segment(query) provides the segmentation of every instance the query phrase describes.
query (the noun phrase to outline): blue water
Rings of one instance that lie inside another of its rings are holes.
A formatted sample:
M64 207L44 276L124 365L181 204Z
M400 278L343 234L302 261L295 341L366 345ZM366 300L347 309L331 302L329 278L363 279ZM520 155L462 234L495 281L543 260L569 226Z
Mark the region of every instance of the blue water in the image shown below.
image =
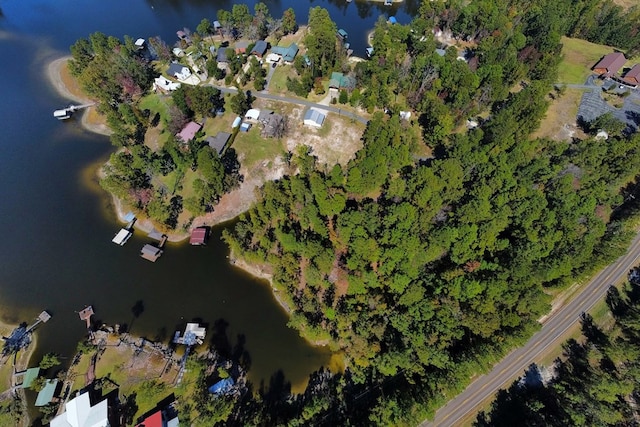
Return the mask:
M266 380L280 368L293 384L302 383L310 372L328 363L330 354L326 349L312 347L286 326L287 316L274 299L267 283L254 279L227 263L227 249L219 240L221 228L216 229L207 248L194 248L184 245L169 245L165 254L155 265L143 260L137 254L146 239L138 233L122 248L109 242L120 226L109 204L109 197L92 182L97 166L107 159L112 150L107 138L84 131L75 118L62 123L53 119L52 111L69 103L50 87L45 75L47 64L53 59L69 53L69 48L77 39L98 31L121 38L125 35L147 38L158 35L171 45L176 41L176 31L185 27L194 29L204 16L214 21L218 8L232 9L231 1L56 0L0 1L0 64L0 317L9 322L29 321L45 308L55 317L39 329L36 362L41 354L52 351L69 356L86 331L76 312L88 304L94 304L98 318L109 324L122 323L132 324L133 332L152 338L167 339L180 324L187 320L198 318L211 325L220 318L228 322L227 336L233 346L241 334L252 360L250 378L256 381ZM400 22L407 22L420 1L409 1L392 8L366 2L281 0L265 2L274 16L281 16L282 10L293 6L299 22L305 23L310 5L326 7L339 27L348 31L356 55L364 56L366 35L380 15L394 14ZM144 313L134 320L131 309L138 300L143 300Z

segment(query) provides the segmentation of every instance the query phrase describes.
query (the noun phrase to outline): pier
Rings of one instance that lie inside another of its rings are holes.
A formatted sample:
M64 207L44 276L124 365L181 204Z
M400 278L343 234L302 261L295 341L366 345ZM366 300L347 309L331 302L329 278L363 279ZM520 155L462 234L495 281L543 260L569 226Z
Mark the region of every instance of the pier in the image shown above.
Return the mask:
M90 104L75 105L71 105L68 107L54 111L53 116L59 120L65 120L71 117L73 113L81 109L89 107L95 105L95 103L88 103Z
M87 329L90 329L91 325L90 317L91 319L91 317L94 313L93 309L91 305L89 305L79 312L79 315L80 319L85 321L87 326Z

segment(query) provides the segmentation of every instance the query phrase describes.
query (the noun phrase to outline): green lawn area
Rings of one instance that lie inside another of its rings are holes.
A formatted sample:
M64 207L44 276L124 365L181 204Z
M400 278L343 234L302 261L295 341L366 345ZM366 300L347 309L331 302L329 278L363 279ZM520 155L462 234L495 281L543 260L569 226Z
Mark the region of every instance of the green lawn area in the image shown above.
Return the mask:
M273 138L263 138L260 134L260 127L255 125L247 132L239 132L234 141L232 146L237 152L242 161L243 166L247 168L251 168L263 161L269 162L273 160L284 152L284 148L281 140Z
M609 46L596 44L580 39L563 37L562 42L563 46L562 51L563 59L559 67L558 82L570 84L582 84L591 73L591 69L604 55L614 52L614 48Z
M277 94L283 94L288 92L286 85L287 77L295 77L297 74L292 66L284 65L278 65L275 69L269 84L269 92Z
M162 121L167 124L169 117L168 108L171 102L171 98L160 95L154 93L150 93L142 98L139 103L139 106L141 110L147 109L151 111L153 116L154 113L159 113Z

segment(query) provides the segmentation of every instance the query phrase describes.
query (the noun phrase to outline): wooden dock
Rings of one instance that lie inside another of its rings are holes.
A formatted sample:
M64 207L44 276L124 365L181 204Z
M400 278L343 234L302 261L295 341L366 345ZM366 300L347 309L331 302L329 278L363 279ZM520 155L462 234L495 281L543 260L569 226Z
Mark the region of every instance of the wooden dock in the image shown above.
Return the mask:
M79 312L79 315L80 319L85 321L87 326L87 329L90 329L91 325L90 317L91 319L91 317L94 313L93 309L91 305L89 305Z

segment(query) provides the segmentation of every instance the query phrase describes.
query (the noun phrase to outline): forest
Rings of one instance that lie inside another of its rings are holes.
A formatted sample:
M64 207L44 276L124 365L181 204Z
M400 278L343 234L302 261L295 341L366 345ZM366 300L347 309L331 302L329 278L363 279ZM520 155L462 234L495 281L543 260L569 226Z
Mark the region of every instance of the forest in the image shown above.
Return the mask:
M474 425L479 426L543 426L618 426L637 425L639 416L636 403L639 391L640 377L639 353L640 349L640 290L636 270L631 280L621 293L615 286L609 289L606 301L613 322L602 328L595 324L591 316L584 315L582 321L582 336L580 340L572 339L565 343L563 357L556 360L552 368L554 377L543 382L537 367L531 367L525 380L516 382L507 390L501 390L488 413L480 413Z
M632 232L628 225L640 159L640 137L630 127L604 142L592 138L557 141L530 138L545 115L561 58L561 36L567 35L609 44L632 54L640 51L640 8L624 12L608 0L481 0L469 2L455 1L422 2L418 15L407 25L389 25L382 19L374 26L372 59L350 67L343 59L328 12L318 6L310 10L305 42L311 66L296 61L297 77L288 81L289 90L303 96L334 71L344 72L356 82L341 99L372 114L362 138L363 147L345 167L320 165L309 148L290 154L296 173L261 187L259 202L223 234L234 255L272 270L272 283L291 310L290 325L311 341L324 343L345 355L347 368L343 374L315 373L305 394L256 393L232 400L203 402L203 419L223 424L252 425L414 424L431 416L440 405L510 349L525 341L538 327L536 319L549 310L549 290L558 289L606 264L624 251ZM121 149L112 155L102 187L140 207L159 222L170 225L184 204L193 214L211 209L221 194L237 184L237 163L220 159L204 145L181 146L172 139L157 151L150 151L142 142L148 123L158 118L148 117L135 101L150 88L154 66L134 55L132 39L119 40L96 33L72 46L71 70L89 94L97 97L113 131L112 142ZM221 101L216 89L201 87L176 92L173 118L209 114ZM154 184L154 175L190 169L200 171L193 198L185 201ZM234 5L234 11L218 14L226 31L239 37L264 17L263 31L284 31L258 7L254 17ZM442 57L436 50L435 29L449 31L467 45L463 53L450 46ZM417 113L418 135L397 113L406 108ZM426 144L434 154L427 158L416 156L417 148ZM463 123L470 117L479 118L480 126L467 130ZM248 107L238 98L238 110ZM210 31L205 21L199 31Z

